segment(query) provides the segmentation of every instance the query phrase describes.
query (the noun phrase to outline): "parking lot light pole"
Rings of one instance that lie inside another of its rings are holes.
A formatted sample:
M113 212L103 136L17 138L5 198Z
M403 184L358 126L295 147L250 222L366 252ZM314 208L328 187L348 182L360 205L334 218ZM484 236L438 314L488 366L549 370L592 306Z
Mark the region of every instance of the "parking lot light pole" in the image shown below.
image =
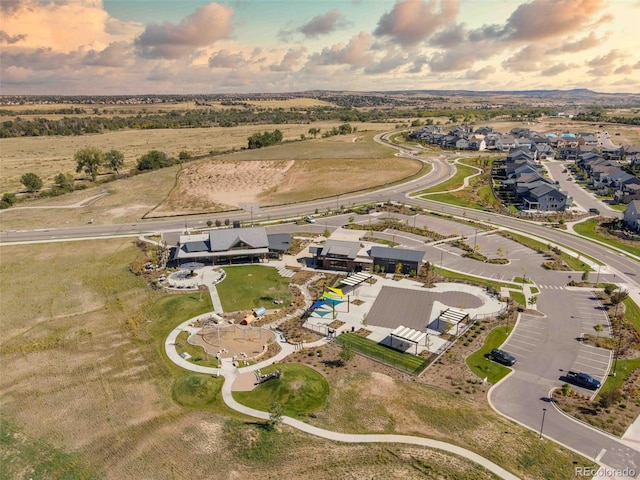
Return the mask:
M546 408L541 409L543 410L541 426L539 435L539 439L542 439L543 434L544 420L545 420Z

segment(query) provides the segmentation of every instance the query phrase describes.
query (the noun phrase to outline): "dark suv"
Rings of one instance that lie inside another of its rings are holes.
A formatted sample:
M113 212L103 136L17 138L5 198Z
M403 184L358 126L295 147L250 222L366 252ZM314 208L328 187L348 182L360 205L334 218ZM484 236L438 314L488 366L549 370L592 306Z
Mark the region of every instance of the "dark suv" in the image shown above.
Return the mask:
M516 363L516 358L507 352L499 349L493 349L490 354L490 358L495 361L504 365L511 366Z

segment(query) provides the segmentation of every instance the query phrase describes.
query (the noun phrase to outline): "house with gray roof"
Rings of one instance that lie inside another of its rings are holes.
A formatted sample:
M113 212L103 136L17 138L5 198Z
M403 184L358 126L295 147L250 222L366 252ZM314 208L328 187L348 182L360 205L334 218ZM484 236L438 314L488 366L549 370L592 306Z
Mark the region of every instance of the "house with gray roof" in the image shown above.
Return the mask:
M565 211L569 206L568 196L554 185L546 185L541 185L529 191L527 195L523 197L523 207L528 210L553 211Z
M425 252L421 251L399 248L394 248L382 246L371 246L370 255L373 260L374 271L375 270L387 273L395 273L398 268L402 274L406 275L415 274L419 272Z
M634 231L640 232L640 200L634 200L629 203L623 215L623 221L626 226L630 229Z

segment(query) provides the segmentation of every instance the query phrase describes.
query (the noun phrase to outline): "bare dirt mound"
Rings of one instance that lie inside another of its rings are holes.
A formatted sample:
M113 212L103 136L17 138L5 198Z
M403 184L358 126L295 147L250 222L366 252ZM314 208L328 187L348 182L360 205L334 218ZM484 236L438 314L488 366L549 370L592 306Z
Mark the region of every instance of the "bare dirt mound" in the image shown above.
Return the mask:
M282 182L283 178L294 163L294 160L277 160L235 161L215 160L186 166L181 172L178 177L176 186L165 200L153 214L167 214L191 211L206 211L225 210L238 208L247 203L256 203L259 195Z

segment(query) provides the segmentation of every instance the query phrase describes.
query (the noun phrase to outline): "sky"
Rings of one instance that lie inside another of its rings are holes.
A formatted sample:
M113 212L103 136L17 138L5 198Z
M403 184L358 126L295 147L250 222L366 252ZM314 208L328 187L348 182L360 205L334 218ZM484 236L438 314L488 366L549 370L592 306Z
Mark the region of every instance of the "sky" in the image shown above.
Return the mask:
M241 0L212 2L196 0L0 0L0 95L102 95L260 93L318 90L374 91L436 89L461 90L591 89L596 91L640 93L640 35L637 30L640 17L640 0Z

